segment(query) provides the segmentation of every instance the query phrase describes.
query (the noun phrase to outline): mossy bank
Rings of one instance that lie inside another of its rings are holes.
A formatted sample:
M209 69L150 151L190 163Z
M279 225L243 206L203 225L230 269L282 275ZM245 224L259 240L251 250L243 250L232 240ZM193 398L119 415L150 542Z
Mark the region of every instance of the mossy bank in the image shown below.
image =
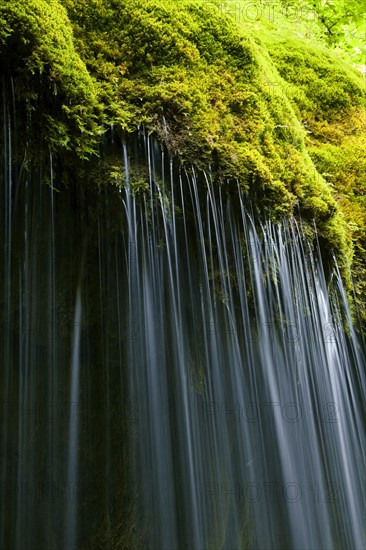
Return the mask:
M362 75L347 61L318 42L311 41L295 32L282 31L273 23L259 19L253 24L237 21L222 11L223 2L150 0L17 0L7 0L0 5L0 60L4 101L11 93L15 97L17 136L26 154L26 166L41 155L47 160L50 150L64 173L72 166L73 172L99 155L102 141L108 140L111 126L119 137L142 124L182 162L205 170L210 164L216 185L240 185L261 213L277 220L283 216L298 215L311 226L316 221L325 258L336 255L350 292L350 268L354 278L357 300L361 304L366 303L366 256L365 141L365 99ZM104 184L116 182L116 166L111 162L110 174L103 178ZM365 309L361 307L361 315L366 319Z

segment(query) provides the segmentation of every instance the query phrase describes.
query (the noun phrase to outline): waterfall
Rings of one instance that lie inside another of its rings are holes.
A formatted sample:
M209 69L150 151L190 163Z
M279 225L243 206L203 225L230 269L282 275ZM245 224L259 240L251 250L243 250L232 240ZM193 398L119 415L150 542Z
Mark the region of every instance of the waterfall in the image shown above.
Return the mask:
M267 222L257 227L245 207L245 201L239 189L234 201L215 188L208 173L199 181L194 171L162 180L151 159L151 178L155 203L145 201L138 218L136 201L127 211L138 266L129 272L128 284L131 300L129 326L137 328L130 336L129 356L131 399L139 412L135 445L137 476L141 484L139 501L143 503L149 548L301 548L362 548L364 544L363 521L364 505L360 466L365 458L364 429L361 416L360 392L364 390L362 353L353 329L343 287L336 263L329 291L318 250L311 251L299 223L291 219L277 225ZM193 227L188 227L186 212L194 213Z
M53 157L29 171L20 167L12 111L4 98L0 192L0 236L3 247L0 273L1 327L1 547L13 550L146 548L151 550L268 549L360 549L365 547L364 516L365 417L362 408L365 395L364 351L352 318L336 260L329 275L324 272L319 247L310 243L300 217L275 224L259 217L238 184L229 190L215 183L209 166L205 172L177 165L143 129L119 148L117 138L110 145L118 156L123 172L123 188L111 189L78 180L70 189L60 187ZM144 173L145 188L135 187L136 172Z

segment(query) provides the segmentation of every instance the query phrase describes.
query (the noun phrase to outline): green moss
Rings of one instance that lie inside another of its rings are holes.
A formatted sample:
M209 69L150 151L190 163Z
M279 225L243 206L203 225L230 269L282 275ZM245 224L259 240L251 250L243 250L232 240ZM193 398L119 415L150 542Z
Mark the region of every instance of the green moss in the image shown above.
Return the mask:
M26 102L28 117L37 116L37 126L51 150L56 150L60 148L76 150L81 157L93 151L98 141L100 131L97 99L92 78L75 49L72 28L65 9L55 0L46 1L40 0L22 0L15 2L4 2L0 7L0 16L3 23L0 32L0 55L3 78L14 78L17 100Z
M317 220L320 235L325 241L324 249L331 244L330 252L337 256L350 296L352 284L348 274L351 267L355 294L362 320L366 320L366 250L366 202L365 198L366 186L365 180L366 168L365 152L366 140L366 121L364 83L361 75L344 60L318 46L310 46L304 47L293 39L274 39L266 38L266 43L273 61L280 75L284 87L299 120L303 121L306 128L305 146L318 174L322 176L327 185L323 190L327 197L327 207L323 209L314 192L306 192L305 204L317 202L317 212L324 214Z
M201 168L212 167L215 184L229 186L238 181L261 212L277 219L298 211L310 225L316 220L325 249L337 256L349 288L348 269L352 262L354 277L365 277L365 204L358 191L362 187L363 169L360 152L365 139L365 102L362 78L350 65L309 34L312 24L289 22L282 13L272 21L264 16L255 21L240 20L235 10L245 3L195 0L34 0L8 0L0 6L0 57L3 79L13 79L17 100L31 117L41 117L41 135L36 134L43 150L52 149L69 162L73 156L85 158L97 153L101 135L113 125L117 133L132 132L142 123L183 163ZM119 187L124 182L115 162L109 162L109 175L103 179ZM365 285L356 281L357 295L366 302ZM223 13L225 5L234 7L234 18ZM136 191L144 187L137 177Z

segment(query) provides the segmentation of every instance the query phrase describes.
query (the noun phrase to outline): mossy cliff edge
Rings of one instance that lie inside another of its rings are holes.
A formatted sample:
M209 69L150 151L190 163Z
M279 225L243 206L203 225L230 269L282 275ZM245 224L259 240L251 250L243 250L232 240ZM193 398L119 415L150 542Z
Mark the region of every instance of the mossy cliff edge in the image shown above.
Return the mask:
M223 2L196 0L8 0L0 5L0 59L3 87L13 88L18 111L17 132L27 145L29 159L40 151L53 152L57 158L75 164L98 155L101 141L107 138L112 125L117 133L132 132L142 123L183 163L193 164L202 169L211 166L216 184L229 185L238 181L261 211L275 219L298 212L309 225L316 222L324 252L335 252L350 291L349 267L354 276L357 301L366 303L366 269L365 98L362 74L319 42L310 41L295 29L283 31L272 22L259 20L253 24L235 20L222 10Z

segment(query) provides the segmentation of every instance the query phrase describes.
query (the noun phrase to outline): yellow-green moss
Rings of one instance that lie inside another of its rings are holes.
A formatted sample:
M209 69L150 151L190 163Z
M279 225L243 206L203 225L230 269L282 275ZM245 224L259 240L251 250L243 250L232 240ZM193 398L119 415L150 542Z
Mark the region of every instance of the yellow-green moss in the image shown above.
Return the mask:
M328 193L332 194L333 216L318 220L318 228L323 238L330 243L337 256L350 291L352 282L346 277L351 267L356 298L358 302L361 317L366 320L366 231L366 121L364 81L362 75L356 71L344 60L318 46L303 45L292 38L273 39L267 37L266 42L272 60L279 72L281 85L284 87L299 120L303 121L306 128L305 146L317 171L327 183ZM314 201L311 192L305 201Z
M365 278L365 203L359 191L364 185L361 149L365 141L365 102L362 78L349 64L321 44L307 38L305 31L297 32L297 23L283 25L263 19L253 22L241 21L223 13L223 2L198 0L8 0L0 6L0 58L3 80L13 78L18 103L25 102L27 112L41 119L41 145L62 155L68 150L83 158L97 153L100 136L113 125L116 132L133 132L141 122L183 162L202 168L212 165L215 184L229 184L238 181L262 212L276 219L299 210L303 219L316 222L327 250L338 256L345 279L352 261L354 276ZM356 291L361 300L366 298L364 283L356 281ZM113 184L116 173L112 169L109 179Z
M97 98L92 78L75 48L72 28L65 9L55 0L25 0L15 2L7 1L0 6L0 46L1 72L4 80L13 78L18 101L26 102L28 117L34 116L38 131L42 134L49 148L55 150L62 148L75 150L82 157L94 151L99 139L100 130Z

